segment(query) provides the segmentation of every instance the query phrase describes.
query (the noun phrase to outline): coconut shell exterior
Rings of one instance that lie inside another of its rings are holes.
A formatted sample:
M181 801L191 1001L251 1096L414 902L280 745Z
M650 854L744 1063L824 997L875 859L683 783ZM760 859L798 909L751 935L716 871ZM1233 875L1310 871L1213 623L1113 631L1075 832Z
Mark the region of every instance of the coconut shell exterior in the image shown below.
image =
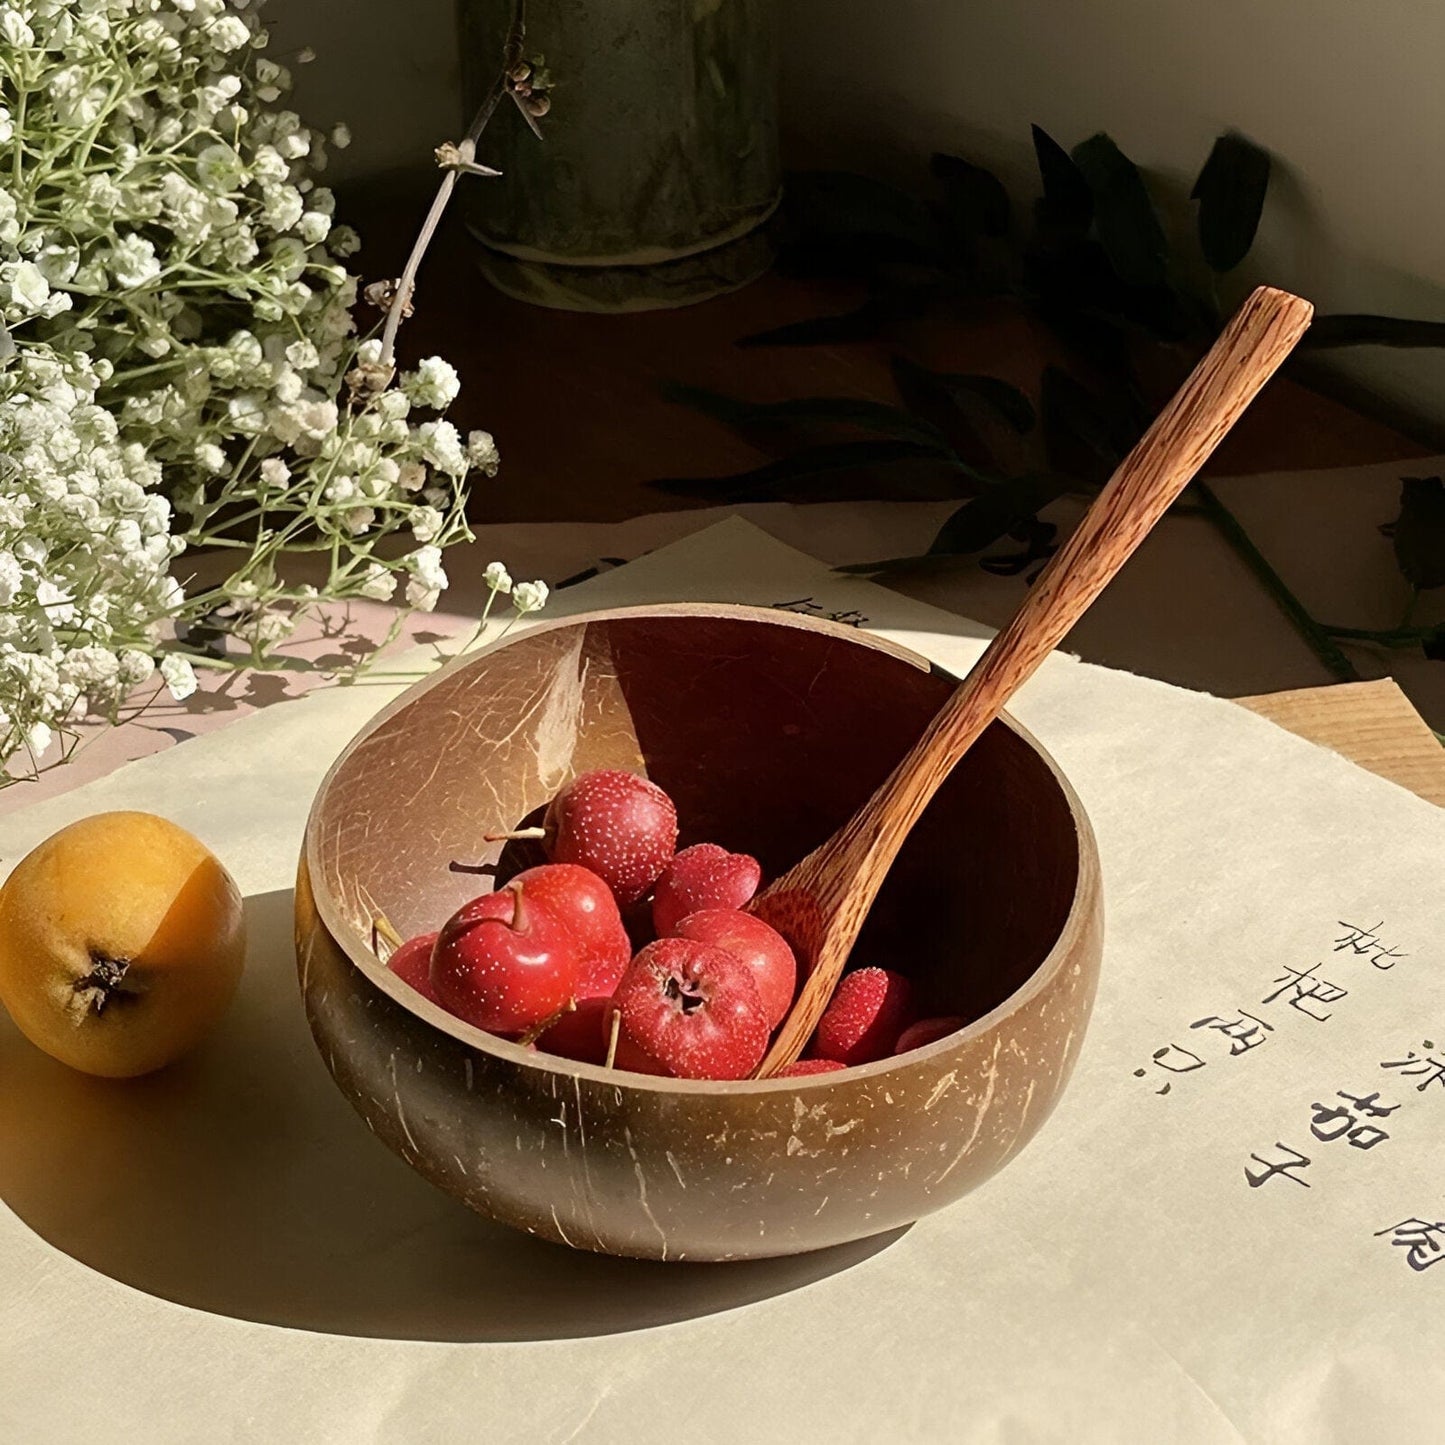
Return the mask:
M429 1180L488 1217L576 1248L660 1260L728 1260L798 1253L885 1232L953 1202L1000 1170L1040 1129L1068 1080L1088 1022L1102 952L1102 900L1096 845L1079 801L1047 753L1009 718L993 725L938 792L899 856L854 953L856 961L900 969L914 979L919 1015L958 1014L974 1022L920 1051L843 1072L739 1084L647 1078L534 1053L465 1025L415 994L374 957L369 920L383 911L405 936L432 929L489 881L449 871L450 861L498 862L502 875L535 860L481 838L535 818L569 777L600 766L644 771L676 800L682 825L679 847L704 840L756 855L771 878L819 844L856 810L916 739L957 680L896 645L850 628L778 611L677 604L552 621L453 665L406 692L346 748L319 791L308 823L296 894L297 963L310 1024L326 1066L373 1132Z

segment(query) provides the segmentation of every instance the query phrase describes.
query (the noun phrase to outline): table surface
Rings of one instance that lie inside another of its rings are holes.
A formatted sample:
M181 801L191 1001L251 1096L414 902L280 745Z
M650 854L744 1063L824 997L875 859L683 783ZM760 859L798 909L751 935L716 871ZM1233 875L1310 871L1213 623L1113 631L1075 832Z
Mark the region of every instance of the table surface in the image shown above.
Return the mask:
M235 864L253 931L252 963L228 1026L192 1066L131 1089L98 1088L1 1039L0 1224L19 1261L1 1311L16 1360L8 1414L73 1439L121 1434L146 1416L164 1439L196 1438L236 1422L291 1438L373 1438L404 1418L440 1439L463 1418L487 1418L494 1438L663 1441L753 1438L782 1426L800 1440L849 1439L883 1419L897 1438L949 1439L1001 1415L1006 1433L1129 1439L1143 1417L1177 1440L1320 1439L1373 1417L1427 1439L1428 1398L1414 1388L1440 1347L1420 1308L1421 1281L1379 1231L1432 1204L1431 1170L1445 1118L1413 1080L1372 1079L1405 1092L1404 1125L1377 1154L1335 1144L1304 1183L1251 1189L1248 1156L1308 1129L1308 1101L1418 1047L1435 982L1428 941L1442 936L1436 880L1445 816L1421 799L1217 700L1055 657L1019 702L1089 803L1107 870L1127 881L1111 898L1112 953L1085 1055L1049 1138L958 1210L942 1212L882 1252L823 1266L811 1260L715 1274L665 1273L544 1248L479 1224L373 1141L329 1080L294 997L289 883L296 836L325 757L370 711L365 695L335 693L318 709L275 707L231 754L220 737L181 745L174 768L140 767L105 797L107 805L174 806ZM813 591L826 609L856 606L889 636L916 630L944 667L967 666L986 631L848 582L735 524L677 559L646 558L575 600L578 608L733 588L756 604ZM1348 997L1333 1024L1278 1000L1267 1045L1238 1063L1221 1034L1206 1072L1162 1097L1148 1061L1192 1019L1261 998L1279 968L1317 955ZM1359 917L1417 962L1387 972L1326 952L1341 920ZM939 1085L960 1088L976 1134L996 1076L989 1061ZM78 1337L111 1342L86 1358L88 1390L66 1389ZM1240 1336L1240 1317L1274 1320L1265 1359ZM54 826L65 799L11 837ZM699 1387L678 1397L655 1381L688 1377ZM1339 1362L1365 1359L1339 1392ZM876 1317L890 1328L860 1335L854 1322Z
M1445 806L1445 750L1396 684L1388 679L1369 682L1293 690L1235 700L1292 732L1345 755L1360 766L1393 781L1440 806Z

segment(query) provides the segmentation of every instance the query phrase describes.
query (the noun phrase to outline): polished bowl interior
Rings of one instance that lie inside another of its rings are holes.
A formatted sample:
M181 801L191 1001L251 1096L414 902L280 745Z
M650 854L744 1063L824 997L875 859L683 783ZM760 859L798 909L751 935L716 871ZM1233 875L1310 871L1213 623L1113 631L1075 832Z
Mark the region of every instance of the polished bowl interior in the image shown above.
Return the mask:
M575 1247L660 1259L727 1259L793 1253L880 1233L952 1201L1003 1166L1047 1118L1076 1058L1094 993L1103 933L1095 844L1076 796L1040 746L1008 719L991 726L933 800L895 863L854 955L908 973L925 1014L962 1014L971 1024L924 1050L839 1074L737 1083L646 1078L533 1053L465 1025L419 998L376 961L369 944L370 919L383 911L405 935L433 928L489 881L449 871L451 860L498 861L483 835L533 817L572 775L602 766L644 771L677 801L684 845L705 840L755 854L772 877L824 840L862 803L917 738L957 680L900 648L849 628L775 611L683 605L623 610L543 624L446 670L407 692L349 746L320 788L308 825L297 893L297 959L311 1026L328 1068L374 1132L424 1175L486 1215Z

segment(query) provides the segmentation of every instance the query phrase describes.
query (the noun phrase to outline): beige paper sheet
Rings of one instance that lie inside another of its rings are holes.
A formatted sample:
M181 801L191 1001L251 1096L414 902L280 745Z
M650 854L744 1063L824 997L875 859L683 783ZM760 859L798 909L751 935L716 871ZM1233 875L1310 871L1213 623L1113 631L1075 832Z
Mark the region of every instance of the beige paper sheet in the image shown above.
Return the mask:
M1104 980L1077 1074L1055 1116L1019 1159L973 1196L893 1237L802 1259L723 1267L649 1266L572 1254L489 1226L431 1189L375 1142L338 1094L310 1046L291 969L288 890L308 801L331 758L393 689L317 691L0 820L4 867L63 822L104 807L150 807L195 830L224 856L248 897L254 942L243 992L217 1038L196 1058L151 1080L117 1086L69 1076L0 1023L0 1440L33 1441L689 1441L1349 1441L1436 1436L1445 1293L1445 1234L1393 1227L1445 1219L1437 1160L1445 1147L1444 812L1224 702L1055 656L1013 709L1059 759L1090 810L1103 854L1108 914ZM864 583L844 581L744 523L733 521L558 596L555 611L680 597L794 604L851 613L958 671L978 654L982 629ZM1310 1160L1251 1186L1289 1149Z

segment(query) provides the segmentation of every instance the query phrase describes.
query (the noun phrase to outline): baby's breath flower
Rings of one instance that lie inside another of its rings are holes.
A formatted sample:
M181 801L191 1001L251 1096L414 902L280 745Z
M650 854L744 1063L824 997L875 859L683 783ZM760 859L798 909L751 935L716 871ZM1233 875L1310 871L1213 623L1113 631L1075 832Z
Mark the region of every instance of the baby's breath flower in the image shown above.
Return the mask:
M545 583L538 581L519 583L514 586L511 593L513 606L519 614L525 614L539 610L545 606L549 591Z
M30 261L11 261L0 266L0 296L3 296L7 312L12 310L21 318L41 312L50 294L50 286L39 267Z
M491 591L506 594L511 592L513 584L512 579L503 563L499 561L495 561L488 564L484 572L484 582Z
M482 430L474 430L468 435L467 453L471 466L480 470L490 477L495 476L499 470L500 458L494 439L490 433Z
M277 489L285 487L291 477L291 472L285 461L278 457L269 457L261 462L258 470L261 481L266 487Z
M302 338L287 345L285 352L286 357L291 366L298 372L311 371L319 365L319 355L315 346L309 339Z
M444 359L427 358L399 384L354 396L345 376L380 361L380 343L353 339L357 279L341 264L359 245L354 230L334 224L335 197L316 181L326 143L291 110L277 108L291 81L286 67L258 53L266 38L244 0L0 0L0 41L7 77L0 114L0 394L0 768L49 748L88 714L114 718L129 694L156 675L178 699L195 690L195 674L176 641L200 622L232 632L255 660L289 634L302 611L342 596L391 601L404 581L406 605L431 610L448 584L442 550L464 537L467 476L497 471L496 445L485 431L463 438L444 415L460 384ZM185 549L228 546L235 570L225 582L189 593L170 569ZM322 536L333 570L321 587L286 580L294 539ZM377 542L410 536L416 549L398 563L375 560ZM494 596L513 585L498 563L486 573ZM517 588L528 611L541 604L546 589ZM330 136L337 148L350 140L343 126Z
M153 243L143 236L132 234L119 239L106 253L106 263L116 286L122 289L139 288L159 276L161 269Z
M423 423L412 432L423 457L449 476L457 478L464 476L469 468L469 462L456 427L445 419Z
M442 565L440 548L434 545L427 545L418 549L405 560L411 576L406 589L407 604L421 611L428 612L433 611L440 594L448 586L448 577Z
M251 31L244 21L237 16L227 15L216 20L210 27L208 32L210 40L216 49L222 52L231 52L249 44L251 39Z
M30 753L37 758L43 755L50 747L54 737L53 729L45 721L37 720L27 725L23 730L23 740Z
M397 577L394 573L379 563L374 562L368 565L359 589L361 596L387 602L394 595L397 585Z
M454 401L460 390L459 378L454 368L440 357L432 356L421 361L416 370L404 375L401 382L402 390L412 404L438 411L444 410Z
M167 654L161 659L160 670L165 684L171 696L178 701L183 701L197 691L197 681L191 662L181 654L172 652Z
M431 542L441 534L444 522L443 514L433 506L415 507L410 514L410 526L416 541L424 543Z
M154 673L156 664L154 658L146 652L131 648L122 651L119 656L119 680L122 686L128 690L149 680Z
M204 442L197 445L194 453L197 463L208 472L218 476L227 470L227 461L225 451L215 442Z
M5 7L0 13L0 35L9 45L20 48L33 46L35 39L34 33L20 12L12 7Z

